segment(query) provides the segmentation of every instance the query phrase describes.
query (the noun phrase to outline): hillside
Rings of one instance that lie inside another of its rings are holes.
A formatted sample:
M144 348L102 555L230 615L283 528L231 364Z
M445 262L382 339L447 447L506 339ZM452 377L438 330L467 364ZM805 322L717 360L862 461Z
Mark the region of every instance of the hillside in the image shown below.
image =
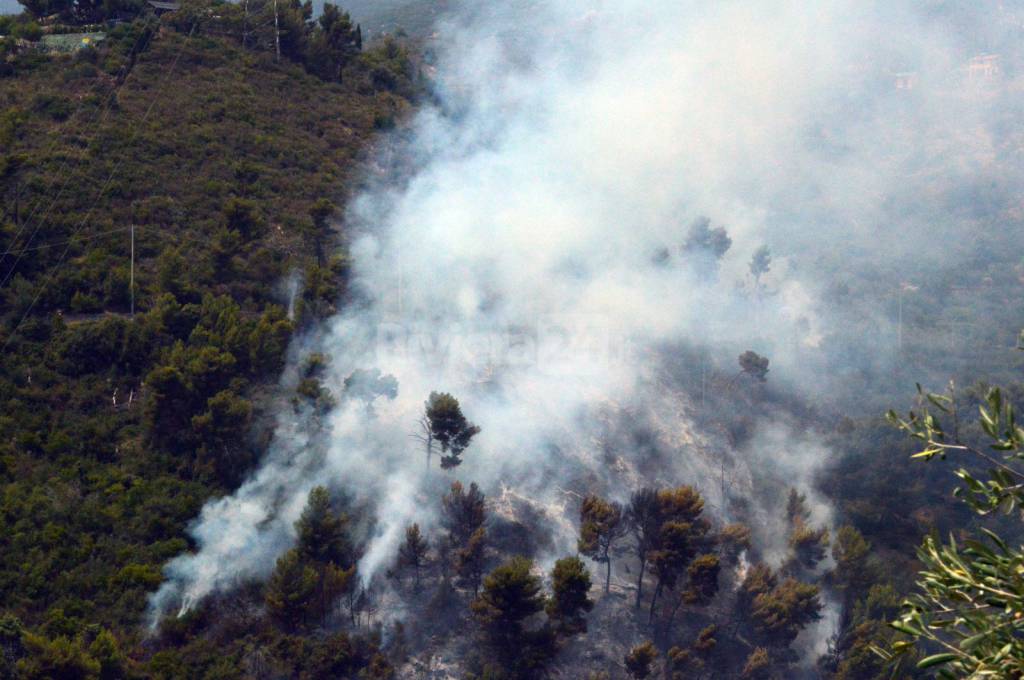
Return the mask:
M26 51L10 61L14 72L0 79L0 240L6 250L0 263L0 396L0 598L3 602L1 675L85 678L100 653L145 659L139 623L164 561L188 545L184 530L206 499L236 484L260 451L261 408L272 397L290 335L332 309L343 292L345 257L338 254L340 207L366 171L362 163L380 132L402 120L410 109L415 75L403 49L393 44L369 47L347 64L340 81L325 80L265 49L247 49L212 26L177 30L174 22L141 18L110 31L105 42L71 56L49 57ZM134 224L134 317L132 313L131 228ZM14 616L26 632L19 642Z
M856 680L1024 677L1024 524L1024 435L1010 403L1024 400L1024 131L1024 16L1019 2L757 3L664 0L611 4L558 0L353 0L347 9L308 0L24 0L24 13L0 16L0 680L545 680Z
M449 0L386 0L382 2L371 0L355 0L347 4L347 9L351 12L354 19L360 22L371 34L392 33L402 30L415 37L427 37L433 32L435 22L459 3Z

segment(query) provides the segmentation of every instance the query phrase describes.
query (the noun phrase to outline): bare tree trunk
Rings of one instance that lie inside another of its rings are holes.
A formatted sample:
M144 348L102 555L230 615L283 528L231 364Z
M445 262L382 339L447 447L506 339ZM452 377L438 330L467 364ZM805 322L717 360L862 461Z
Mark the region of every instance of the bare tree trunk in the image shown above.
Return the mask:
M278 9L277 0L274 0L274 15L275 37L275 43L276 55L275 62L279 63L281 58L280 39L280 35L278 15Z
M652 597L652 601L650 606L649 615L649 623L653 623L656 603L662 590L663 585L661 580L659 578L656 588Z
M646 562L646 558L641 558L641 562L638 581L637 589L636 604L635 603L636 609L640 607L642 592L643 580L645 572Z
M320 607L321 609L321 626L326 629L327 621L327 604L326 581L326 565L320 565L319 572Z
M670 634L671 629L674 624L674 620L683 602L683 599L680 595L677 599L676 603L672 609L664 630L666 637Z
M654 605L657 604L657 600L658 596L662 595L662 580L658 579L657 584L654 588L654 595L650 599L650 612L648 613L647 622L649 624L654 623Z

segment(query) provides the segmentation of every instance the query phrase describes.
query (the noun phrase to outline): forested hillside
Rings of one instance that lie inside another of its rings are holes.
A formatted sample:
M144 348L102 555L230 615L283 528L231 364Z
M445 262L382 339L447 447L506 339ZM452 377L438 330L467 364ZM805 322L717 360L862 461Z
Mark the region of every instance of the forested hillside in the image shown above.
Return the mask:
M21 0L25 11L0 20L0 680L237 679L855 680L1024 677L1021 523L1024 435L1011 406L1024 401L1024 207L1023 16L1012 2L787 4L651 1L594 7L568 0L487 3L458 0L353 0L350 8L288 0Z
M244 33L226 8L193 3L188 14L139 17L108 30L104 41L65 56L40 53L29 43L0 38L7 52L0 84L0 234L4 251L0 260L0 401L0 589L3 613L0 677L62 678L148 674L195 678L224 655L211 649L191 659L196 671L156 671L139 628L148 594L161 579L161 564L188 545L184 530L206 499L238 484L261 450L263 412L275 393L290 338L344 298L346 268L339 205L370 169L362 163L379 133L405 118L416 87L412 62L398 43L333 48L340 36L352 40L356 27L343 21L303 25L310 15L292 7L292 40L279 62L266 40L266 13L249 19L263 30ZM0 33L39 39L40 27L28 15L0 21ZM164 668L179 668L177 653L158 655Z

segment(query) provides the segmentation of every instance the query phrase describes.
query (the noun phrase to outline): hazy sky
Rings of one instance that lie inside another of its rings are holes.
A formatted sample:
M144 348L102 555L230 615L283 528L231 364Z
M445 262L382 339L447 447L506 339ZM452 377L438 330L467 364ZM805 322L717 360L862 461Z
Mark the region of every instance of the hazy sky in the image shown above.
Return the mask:
M4 14L17 13L20 9L20 5L14 0L0 0L0 14Z

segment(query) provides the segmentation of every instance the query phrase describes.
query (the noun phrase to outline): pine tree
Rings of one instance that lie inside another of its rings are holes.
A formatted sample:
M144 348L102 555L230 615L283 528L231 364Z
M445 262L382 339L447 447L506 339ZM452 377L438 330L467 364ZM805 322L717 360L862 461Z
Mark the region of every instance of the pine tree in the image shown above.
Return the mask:
M1024 599L1020 587L1024 556L1016 533L1008 541L991 529L981 526L982 535L950 538L946 542L934 535L926 537L916 553L922 567L916 591L904 601L901 615L891 626L910 639L891 640L874 648L896 664L923 652L929 654L916 665L942 677L988 677L1009 678L1020 676L1024 661L1024 641L1020 634L1024 613ZM994 516L999 510L1011 511L1024 505L1024 428L1019 423L1016 409L999 388L990 388L979 407L978 434L968 440L961 439L957 399L952 384L947 394L921 393L921 408L903 418L890 410L888 420L919 442L914 458L923 461L954 456L969 459L955 472L962 485L956 490L959 498L980 515ZM976 470L988 468L987 478L978 479ZM1018 338L1018 349L1024 350L1024 330Z
M642 488L634 493L631 497L628 516L629 528L635 539L635 553L640 563L639 573L637 581L637 592L635 605L638 609L641 601L644 576L650 552L654 547L661 524L658 503L657 492L649 488Z
M347 518L332 511L329 495L325 487L319 486L311 490L305 507L295 526L298 537L298 549L301 555L311 563L317 574L321 623L326 625L330 604L338 593L331 593L330 579L339 573L344 574L349 569L353 570L344 581L348 583L354 573L354 557L347 534Z
M811 514L806 504L806 496L797 492L795 488L790 490L787 502L787 519L790 525L790 533L788 541L792 554L790 565L794 564L807 571L813 570L816 566L826 555L830 541L830 535L827 527L814 528L809 523Z
M459 481L454 481L451 486L449 493L444 496L442 500L443 515L441 521L442 525L448 531L455 546L460 547L465 545L473 534L483 525L485 518L485 497L476 484L471 482L468 492Z
M557 560L551 573L553 597L549 600L546 610L549 618L557 623L559 629L565 633L586 632L586 621L583 615L593 609L594 603L589 598L591 583L590 575L582 561L576 557L569 557Z
M599 563L604 563L606 568L605 594L610 591L611 561L610 551L615 542L625 534L627 527L624 522L621 506L615 503L610 503L594 495L589 495L583 501L580 513L581 529L577 548L580 553Z
M651 641L646 641L634 647L630 651L624 658L624 663L629 674L634 678L638 680L642 680L652 674L652 665L658 655L657 649Z
M456 570L460 578L471 586L475 597L478 593L479 586L485 563L486 532L483 527L479 527L469 538L464 547L456 552Z
M703 606L708 605L717 593L719 588L718 579L721 567L719 559L716 555L706 554L695 558L688 568L688 586L683 595L683 600L688 604Z
M760 281L762 276L770 271L772 258L770 250L767 245L762 245L753 254L749 267L750 272L754 279L756 289L760 290Z
M801 630L809 624L820 619L822 606L819 596L820 590L818 586L801 582L792 578L788 578L771 589L756 596L750 613L757 633L768 646L777 647L785 647L792 643Z
M524 619L541 611L544 607L544 600L540 578L532 574L533 562L526 557L516 556L495 569L484 579L482 591L473 603L472 609L478 620L487 625L497 625L503 628L519 626Z
M373 403L380 397L393 401L398 395L398 380L392 375L383 375L379 369L356 369L344 381L344 398L362 401L368 418L374 416Z
M747 658L741 673L741 677L745 680L766 680L771 677L771 667L772 661L767 649L763 647L758 647L753 650Z
M533 667L538 663L534 658L538 651L523 626L525 620L543 610L545 605L540 578L532 574L533 564L531 560L517 556L498 567L484 578L482 590L471 604L471 610L484 631L487 640L506 669L520 671L525 667Z
M689 486L682 486L677 488L659 491L655 494L652 524L654 530L649 534L647 556L652 570L657 578L655 589L650 605L649 620L653 621L656 607L659 598L665 588L673 589L690 561L704 545L709 528L707 521L701 518L705 501L697 490Z
M405 567L412 568L414 572L415 586L418 590L420 584L421 568L425 562L429 549L429 542L422 537L418 523L406 528L405 540L399 549L399 565Z
M304 621L309 607L316 595L317 583L317 575L313 568L305 563L299 549L291 549L279 558L266 588L265 599L268 609L272 615L290 629L300 626Z
M753 378L759 382L766 382L766 377L769 371L769 366L770 362L768 358L760 355L753 351L749 350L739 356L738 360L741 370L741 374L745 374Z
M848 597L857 595L869 587L874 580L868 561L871 545L857 529L851 526L843 526L838 531L832 547L832 555L835 562L834 577L837 587L842 590L846 591Z
M299 550L307 559L324 564L332 562L345 567L352 561L351 549L347 536L347 517L333 513L328 492L324 486L318 486L312 489L308 497L307 504L295 526L298 537Z
M433 443L440 445L442 453L441 463L442 469L451 469L461 464L461 456L476 435L480 432L480 428L468 420L463 414L458 400L452 394L432 392L425 404L424 416L421 422L424 431L423 438L427 446L428 467Z

